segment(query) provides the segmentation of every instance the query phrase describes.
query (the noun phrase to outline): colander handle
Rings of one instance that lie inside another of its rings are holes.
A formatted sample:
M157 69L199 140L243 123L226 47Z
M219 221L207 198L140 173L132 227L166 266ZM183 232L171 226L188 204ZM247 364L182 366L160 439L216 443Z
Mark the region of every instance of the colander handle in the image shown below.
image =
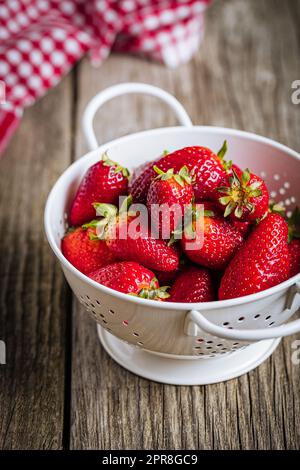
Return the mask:
M176 98L167 92L157 87L151 85L140 83L123 83L109 87L97 94L88 104L83 114L82 123L83 131L90 150L96 150L99 146L93 128L93 122L95 114L102 105L108 101L123 94L144 94L151 95L160 99L171 107L178 119L180 124L187 127L192 127L193 123L182 105L178 102Z
M261 329L247 329L243 330L239 329L230 329L219 326L211 322L200 312L196 310L192 310L187 314L185 326L185 333L192 336L197 336L197 327L198 327L205 332L218 337L231 340L250 341L256 341L287 336L296 333L300 331L300 319L291 322L280 326ZM281 314L282 317L288 318L294 314L300 307L300 280L290 288L290 294L288 297L288 304L285 310Z

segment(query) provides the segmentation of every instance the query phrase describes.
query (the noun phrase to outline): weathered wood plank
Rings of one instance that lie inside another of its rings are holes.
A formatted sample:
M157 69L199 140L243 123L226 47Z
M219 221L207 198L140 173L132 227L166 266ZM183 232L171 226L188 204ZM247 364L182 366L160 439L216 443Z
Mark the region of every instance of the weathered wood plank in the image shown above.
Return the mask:
M60 449L63 444L63 420L64 414L66 321L70 303L70 295L60 269L45 239L43 227L43 209L48 192L59 175L70 163L71 159L72 79L68 76L56 89L32 108L27 110L22 123L1 162L0 185L0 277L1 281L0 298L1 305L0 328L0 338L7 343L7 365L0 365L0 449Z
M109 358L98 343L94 324L76 304L74 321L73 342L71 447L77 449L117 448L192 449L265 449L298 448L300 441L298 422L300 410L299 396L300 382L298 368L291 363L291 345L293 338L285 339L271 359L250 374L229 382L205 387L182 387L164 386L138 378L122 369ZM299 150L299 110L290 100L291 82L299 77L299 38L296 19L300 12L299 2L253 1L232 0L225 2L216 2L209 12L205 40L199 54L191 63L173 71L167 70L159 65L145 62L134 58L113 56L98 70L92 70L86 61L80 66L78 81L78 125L76 156L80 156L86 149L79 127L81 113L88 100L98 91L111 84L123 81L145 81L162 87L175 94L184 105L196 123L242 128L275 138ZM98 117L96 128L101 142L138 129L167 125L174 122L168 111L153 100L139 97L125 97L107 105Z

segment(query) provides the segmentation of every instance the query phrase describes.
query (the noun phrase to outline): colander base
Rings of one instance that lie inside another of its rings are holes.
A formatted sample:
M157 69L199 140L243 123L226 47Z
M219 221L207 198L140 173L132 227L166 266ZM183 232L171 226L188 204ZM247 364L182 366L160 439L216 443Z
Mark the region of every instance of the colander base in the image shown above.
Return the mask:
M99 325L97 325L98 336L102 345L108 354L121 366L135 374L147 379L157 382L176 385L203 385L226 381L244 374L257 367L269 357L277 347L281 339L274 339L257 342L250 345L240 351L236 351L224 356L205 359L180 359L153 354L125 343L106 331Z

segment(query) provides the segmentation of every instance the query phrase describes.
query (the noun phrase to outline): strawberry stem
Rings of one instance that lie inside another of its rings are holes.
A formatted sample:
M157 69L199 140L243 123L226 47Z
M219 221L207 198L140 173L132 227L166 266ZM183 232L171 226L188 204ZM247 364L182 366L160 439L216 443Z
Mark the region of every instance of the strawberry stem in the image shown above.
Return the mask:
M252 198L261 196L262 192L260 188L263 182L259 181L254 181L253 183L249 184L251 177L251 173L249 169L244 170L241 175L241 177L239 177L235 169L232 167L232 175L229 180L230 185L228 187L224 186L217 188L217 190L225 195L219 198L219 202L226 207L224 213L225 218L234 212L235 217L239 219L243 216L243 210L246 208L252 214L255 208L253 204L250 200Z
M217 156L218 156L220 160L224 170L228 173L232 166L232 160L226 161L224 159L228 149L227 142L228 141L224 140L223 144L219 151L217 152Z
M218 156L222 161L224 157L227 152L228 149L227 142L228 141L224 140L223 144L219 151L217 153Z

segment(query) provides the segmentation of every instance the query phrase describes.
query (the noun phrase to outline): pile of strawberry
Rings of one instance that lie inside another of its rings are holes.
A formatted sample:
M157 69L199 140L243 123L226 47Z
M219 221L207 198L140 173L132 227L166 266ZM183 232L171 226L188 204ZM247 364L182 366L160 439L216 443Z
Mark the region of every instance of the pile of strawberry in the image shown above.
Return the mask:
M171 153L166 152L156 160L148 163L137 169L130 179L128 171L104 155L101 160L89 168L80 184L69 212L69 223L71 227L62 240L62 253L77 269L97 282L121 292L149 299L176 302L202 302L234 298L255 293L276 285L300 272L299 209L295 210L288 221L276 205L270 205L268 189L262 179L247 169L243 170L231 162L224 161L227 145L225 141L218 154L205 147L196 146L184 148ZM145 223L139 218L138 236L132 236L140 214L130 208L132 203L145 204L147 222L154 220L154 234L150 223ZM177 210L172 212L157 212L157 206L164 204L166 208L176 205ZM190 211L190 224L180 229L188 206ZM120 196L128 196L118 212L117 206Z

